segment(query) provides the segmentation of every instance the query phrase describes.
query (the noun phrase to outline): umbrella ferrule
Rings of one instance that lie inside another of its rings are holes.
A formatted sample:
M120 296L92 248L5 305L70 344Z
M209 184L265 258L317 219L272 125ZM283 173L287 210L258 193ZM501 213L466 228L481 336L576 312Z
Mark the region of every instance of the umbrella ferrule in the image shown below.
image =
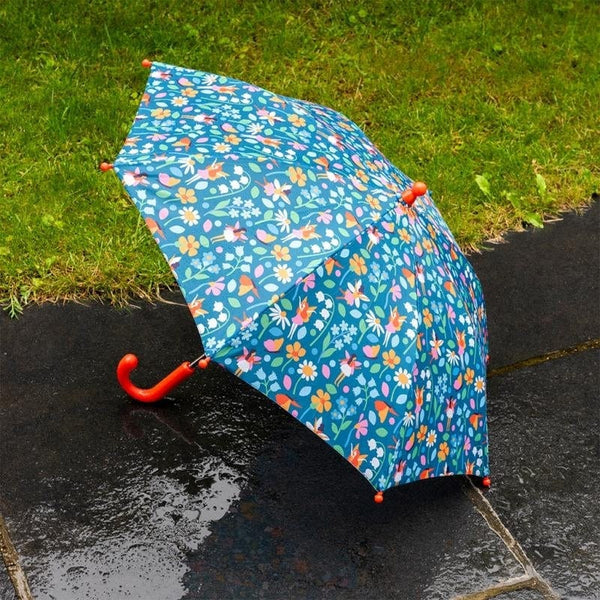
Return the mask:
M207 367L209 362L210 362L210 358L205 355L207 354L203 354L188 364L191 368L198 367L199 369L203 369Z

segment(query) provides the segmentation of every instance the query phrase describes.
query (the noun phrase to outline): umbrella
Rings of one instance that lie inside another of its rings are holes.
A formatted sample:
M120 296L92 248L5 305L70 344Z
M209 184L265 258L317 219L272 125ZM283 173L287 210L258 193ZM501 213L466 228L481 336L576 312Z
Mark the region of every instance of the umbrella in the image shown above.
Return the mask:
M138 363L135 355L125 355L118 367L119 381L131 395L142 401L155 401L212 359L279 405L348 460L374 486L378 503L384 490L400 484L444 475L465 474L480 477L489 486L486 404L487 331L482 292L479 281L434 204L425 183L413 181L391 164L352 121L334 110L309 102L282 96L233 78L144 60L151 72L134 123L114 165L102 164L101 169L114 168L166 258L186 300L201 337L205 354L194 361L184 363L150 391L135 387L128 376Z

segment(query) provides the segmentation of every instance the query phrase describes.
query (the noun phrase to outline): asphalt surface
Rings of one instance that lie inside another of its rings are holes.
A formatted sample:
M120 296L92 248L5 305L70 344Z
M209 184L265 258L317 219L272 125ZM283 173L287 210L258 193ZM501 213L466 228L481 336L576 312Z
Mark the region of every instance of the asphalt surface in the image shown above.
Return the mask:
M421 482L388 491L382 505L372 503L373 489L325 444L271 403L214 364L178 388L167 401L151 407L129 401L115 382L114 367L123 354L132 350L141 358L134 380L141 386L153 384L174 366L197 355L198 339L186 307L163 304L119 311L99 304L32 307L18 320L0 317L0 510L17 556L10 568L24 574L35 599L158 599L329 598L352 599L487 598L497 595L508 600L600 599L600 524L598 519L600 360L600 202L583 214L570 214L540 230L511 234L503 243L470 258L481 279L487 302L491 355L488 389L492 489L483 493L460 476ZM27 598L23 587L17 597L10 578L0 569L0 599Z

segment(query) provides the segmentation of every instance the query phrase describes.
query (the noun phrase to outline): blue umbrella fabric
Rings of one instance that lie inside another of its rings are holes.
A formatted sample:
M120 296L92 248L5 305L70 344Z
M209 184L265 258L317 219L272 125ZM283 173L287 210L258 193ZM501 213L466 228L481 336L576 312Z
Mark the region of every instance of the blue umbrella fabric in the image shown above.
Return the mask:
M379 491L420 479L456 474L489 475L486 409L487 328L481 285L422 183L416 184L387 160L355 123L340 113L313 103L283 96L231 78L154 62L133 126L115 162L115 170L167 259L195 320L206 354L286 410L350 462Z

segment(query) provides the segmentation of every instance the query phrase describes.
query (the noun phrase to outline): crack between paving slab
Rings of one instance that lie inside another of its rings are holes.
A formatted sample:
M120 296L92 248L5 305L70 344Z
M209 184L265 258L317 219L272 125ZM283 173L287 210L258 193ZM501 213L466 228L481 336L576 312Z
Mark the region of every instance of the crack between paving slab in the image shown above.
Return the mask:
M561 358L576 353L600 348L600 338L596 338L568 348L554 351L538 356L529 358L518 362L488 371L487 376L488 378L509 373L522 368L529 367L549 361Z
M528 575L523 575L523 576L509 579L501 583L479 591L456 597L453 600L486 600L497 596L506 593L523 589L536 589L536 579Z
M524 569L525 575L521 578L513 579L467 596L461 596L459 600L473 600L489 598L512 590L511 585L517 584L521 587L525 587L539 591L543 596L545 600L560 600L560 598L542 576L538 573L533 564L521 546L502 521L480 489L468 478L468 485L464 488L466 494L472 502L476 509L482 516L492 531L498 536Z
M13 585L18 600L33 600L29 586L24 572L19 562L18 555L10 537L3 518L0 514L0 551L9 576Z

